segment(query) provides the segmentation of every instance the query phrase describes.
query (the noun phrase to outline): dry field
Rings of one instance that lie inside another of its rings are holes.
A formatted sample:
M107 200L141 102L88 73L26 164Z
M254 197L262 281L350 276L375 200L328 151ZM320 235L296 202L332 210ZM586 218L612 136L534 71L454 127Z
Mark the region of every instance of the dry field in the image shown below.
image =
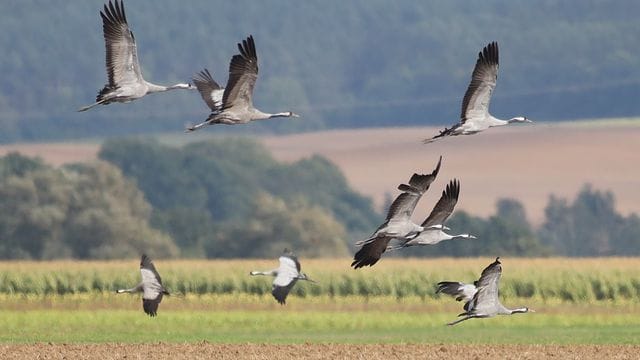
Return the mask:
M498 128L473 136L451 138L423 146L420 140L437 133L437 128L394 128L327 131L293 135L260 137L279 160L292 161L315 154L320 154L330 159L342 169L351 185L364 194L372 197L378 206L382 206L386 192L394 195L398 183L407 181L412 172L430 172L441 154L444 161L440 176L417 210L417 214L426 214L450 178L461 179L462 194L458 207L476 215L486 216L493 213L496 199L500 197L512 197L524 202L533 223L543 221L543 211L550 193L573 199L584 183L591 183L595 188L612 190L616 197L617 208L624 213L640 212L640 192L637 187L640 170L640 120L610 121L526 125ZM17 144L0 146L0 156L12 150L40 157L55 165L95 159L99 145L64 143L50 144ZM215 135L214 128L191 139L202 140Z
M588 345L443 345L389 344L379 345L315 344L289 345L259 344L213 344L204 342L193 344L60 344L0 345L0 351L3 359L187 359L249 359L253 360L268 359L360 359L376 360L403 359L611 359L637 359L640 346Z

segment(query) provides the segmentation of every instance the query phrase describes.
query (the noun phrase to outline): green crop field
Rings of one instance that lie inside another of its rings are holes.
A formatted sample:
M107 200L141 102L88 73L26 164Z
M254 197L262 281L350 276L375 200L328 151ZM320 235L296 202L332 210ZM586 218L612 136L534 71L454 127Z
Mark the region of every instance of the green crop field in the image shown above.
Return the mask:
M504 258L500 297L507 307L529 306L535 313L471 320L452 327L444 326L461 312L462 303L434 294L435 283L442 280L473 281L492 259L384 259L374 267L356 271L349 268L349 259L323 260L303 260L303 268L318 284L298 283L284 306L278 305L270 294L270 278L248 276L249 270L273 268L278 264L276 260L200 261L156 261L156 266L174 295L163 299L157 318L150 318L143 314L139 295L115 294L115 288L133 286L139 279L138 260L111 262L0 262L0 342L9 343L51 342L56 343L139 342L294 343L424 343L519 344L640 344L640 258L586 259L530 259Z

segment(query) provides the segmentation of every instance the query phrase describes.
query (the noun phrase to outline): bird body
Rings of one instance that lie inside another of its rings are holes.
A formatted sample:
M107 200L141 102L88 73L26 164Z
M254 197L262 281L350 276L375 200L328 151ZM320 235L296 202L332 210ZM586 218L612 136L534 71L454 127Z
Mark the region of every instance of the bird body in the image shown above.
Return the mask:
M430 226L417 225L411 221L411 217L416 206L421 197L428 189L431 184L435 179L440 169L442 157L440 157L438 164L431 174L420 174L414 173L410 179L408 184L402 184L398 186L399 190L403 191L393 202L389 208L386 220L368 239L356 242L356 245L363 247L354 255L354 260L351 265L356 269L365 266L372 266L378 261L386 250L390 241L394 239L407 239L415 236Z
M105 105L115 102L126 103L143 97L148 94L178 89L194 89L190 84L180 83L170 86L157 85L144 80L138 60L136 40L128 25L122 0L116 0L104 5L104 10L100 12L102 18L106 52L106 65L108 77L108 82L98 94L95 103L81 108L77 111L86 111L98 105Z
M388 247L387 250L397 250L406 247L424 245L431 245L436 244L442 241L459 238L470 239L475 239L475 236L468 234L461 234L453 235L446 233L444 223L452 213L457 203L460 190L460 182L454 178L446 187L442 193L441 197L430 214L421 225L426 229L419 233L414 237L401 240L401 244L393 247Z
M285 248L284 254L279 257L279 268L268 271L251 271L250 275L255 276L262 275L275 277L272 284L272 294L277 301L283 306L286 302L286 297L298 280L304 280L314 282L305 273L301 272L301 266L296 256Z
M253 93L258 74L258 61L254 38L250 35L247 39L238 44L239 54L234 55L231 60L229 67L229 76L226 87L224 88L221 105L212 108L212 112L204 122L187 128L186 131L194 131L208 125L218 124L235 125L248 123L252 121L283 117L298 117L300 116L290 111L271 114L263 112L255 108L252 101Z
M437 292L442 292L456 297L457 300L466 300L464 307L465 312L461 313L462 318L447 324L453 325L472 318L486 318L498 315L510 315L520 313L534 312L533 310L526 307L514 309L509 309L502 305L499 299L499 292L498 288L502 270L501 264L498 257L495 261L484 269L479 280L472 285L468 285L460 283L447 281L438 283L438 288Z
M120 289L115 292L120 293L135 293L142 292L143 306L143 311L152 317L156 316L159 303L162 301L163 295L169 295L169 292L163 287L161 278L156 269L152 261L148 256L143 254L141 258L140 269L142 280L138 285L130 289Z
M475 67L473 71L471 81L465 93L462 104L461 118L460 122L450 128L446 128L437 135L431 138L423 140L426 144L447 136L468 135L477 133L493 127L506 125L512 123L533 122L525 117L519 116L506 120L499 119L493 116L489 112L489 108L491 97L496 85L499 63L499 52L497 42L492 42L485 47L479 54Z

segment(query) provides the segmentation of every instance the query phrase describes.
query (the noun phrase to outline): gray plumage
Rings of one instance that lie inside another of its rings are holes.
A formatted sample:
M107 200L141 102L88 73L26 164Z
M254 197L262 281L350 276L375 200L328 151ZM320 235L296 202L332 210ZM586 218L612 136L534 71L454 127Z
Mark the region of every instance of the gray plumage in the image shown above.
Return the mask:
M459 238L470 239L475 239L475 235L463 234L452 235L446 232L444 224L452 213L458 201L460 189L460 182L453 178L442 193L441 197L434 207L430 214L421 225L425 229L414 237L409 239L400 239L401 243L396 246L387 248L387 250L397 250L406 247L424 245L431 245L436 244L442 241Z
M251 35L247 39L238 44L239 54L233 56L230 63L229 70L229 77L225 88L223 94L221 107L214 110L204 122L187 128L186 131L193 131L201 128L206 125L221 124L231 125L244 124L253 121L281 117L300 117L291 111L272 114L263 112L257 109L253 105L252 98L255 85L258 75L258 60L254 40Z
M442 292L454 296L459 300L466 300L464 307L465 312L459 314L462 318L447 324L453 325L472 318L486 318L498 315L509 315L519 313L534 312L533 310L526 307L514 309L509 309L503 306L499 299L499 282L502 270L501 264L498 256L495 261L484 269L478 281L471 285L454 282L442 282L438 283L438 292ZM457 290L455 284L459 284Z
M140 269L142 280L138 285L130 289L120 289L115 292L120 293L133 293L142 292L143 308L145 313L152 317L156 316L157 314L158 307L164 295L169 295L169 292L163 287L161 278L152 261L148 256L143 254L141 258Z
M208 69L205 69L193 76L192 80L203 100L211 110L213 112L219 112L222 108L222 102L224 90L213 78Z
M499 63L499 52L497 42L491 42L478 54L478 58L473 72L471 81L465 93L462 103L461 119L459 123L450 128L446 128L437 135L429 139L424 140L425 143L429 143L446 136L469 135L485 130L491 127L506 125L510 123L519 122L532 122L525 117L519 116L506 120L497 119L489 113L489 108L491 97L496 85Z
M275 277L272 284L272 296L283 306L286 302L286 297L298 280L305 280L315 283L315 281L311 280L305 273L301 272L301 267L297 257L293 253L286 249L279 258L279 268L268 271L253 271L249 274L253 276L262 275Z
M194 89L190 84L181 83L170 86L164 86L151 83L144 80L138 59L136 42L133 34L130 30L127 21L123 2L116 0L104 5L104 10L100 12L103 23L103 32L106 50L106 66L108 78L108 82L98 95L95 103L81 108L77 111L86 111L98 105L105 105L115 102L126 103L140 98L150 93L161 92L176 89Z
M357 269L366 266L373 266L381 257L386 250L389 243L392 239L402 239L414 236L425 229L424 227L416 224L411 221L412 214L418 202L422 196L428 189L439 173L442 157L440 157L436 167L431 174L413 174L408 184L402 184L398 186L399 190L403 191L393 202L390 207L385 221L368 239L355 243L363 247L355 254L351 266Z

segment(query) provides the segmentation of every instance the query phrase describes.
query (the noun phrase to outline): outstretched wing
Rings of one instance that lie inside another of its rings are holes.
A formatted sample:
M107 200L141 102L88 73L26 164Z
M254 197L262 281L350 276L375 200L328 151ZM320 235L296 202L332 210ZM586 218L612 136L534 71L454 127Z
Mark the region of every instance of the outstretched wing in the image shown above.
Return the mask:
M457 203L459 195L460 185L458 180L454 178L446 187L441 196L441 197L434 207L432 211L422 224L423 227L427 228L436 225L442 225L452 213Z
M476 284L477 292L471 300L464 307L468 314L473 314L481 316L491 314L495 314L496 310L501 306L498 297L498 288L502 270L501 264L498 257L494 262L485 268Z
M290 254L280 255L278 273L273 282L272 287L272 294L277 301L281 304L285 304L286 298L291 289L296 282L299 276L300 265L296 257Z
M351 265L355 269L357 269L366 266L372 266L378 262L384 252L385 252L388 245L392 238L391 237L381 236L370 242L363 245L361 249L354 254L354 259Z
M491 42L480 52L474 69L472 75L472 79L464 96L462 104L461 115L461 123L464 123L467 119L477 117L483 117L487 115L492 93L496 85L499 63L499 54L497 42Z
M414 173L410 179L408 184L399 184L398 189L404 192L401 194L394 200L389 209L386 220L409 220L417 204L421 197L428 189L437 176L441 166L442 157L441 155L435 169L429 174L420 174Z
M134 36L127 23L123 2L116 0L104 5L104 10L100 12L103 22L103 32L105 41L106 53L106 65L110 87L115 88L120 87L126 84L141 83L144 81L142 77L137 55L137 49Z
M214 80L209 71L206 68L193 76L192 80L204 101L210 109L214 112L221 110L222 104L222 100L224 89Z
M239 54L233 56L230 63L229 70L229 78L224 93L222 102L225 109L235 107L242 109L246 109L252 107L252 96L258 73L258 60L254 41L251 35L247 39L238 44Z
M473 284L466 284L459 282L454 282L444 281L438 283L436 293L443 293L449 295L453 297L458 301L463 301L467 302L471 300L477 292L477 287Z

